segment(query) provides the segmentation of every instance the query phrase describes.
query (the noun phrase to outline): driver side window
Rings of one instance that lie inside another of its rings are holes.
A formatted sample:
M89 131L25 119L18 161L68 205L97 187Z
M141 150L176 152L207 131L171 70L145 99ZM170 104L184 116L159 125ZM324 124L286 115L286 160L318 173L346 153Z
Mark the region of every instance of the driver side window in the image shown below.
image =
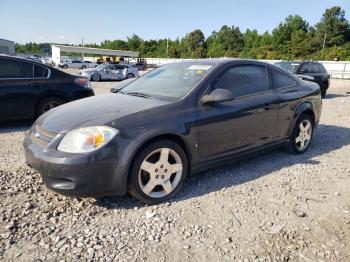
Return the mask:
M244 65L242 66L235 66L228 69L223 73L215 80L213 85L214 89L226 89L232 92L234 97L240 97L255 94L261 93L269 90L269 83L267 74L266 70L264 66L254 65Z

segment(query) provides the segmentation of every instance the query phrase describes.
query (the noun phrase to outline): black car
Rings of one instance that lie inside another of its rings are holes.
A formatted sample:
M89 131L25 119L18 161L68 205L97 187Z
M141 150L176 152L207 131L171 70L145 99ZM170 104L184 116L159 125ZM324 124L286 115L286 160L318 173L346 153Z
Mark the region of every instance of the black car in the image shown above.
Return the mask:
M15 57L0 55L0 120L29 119L35 118L40 115L53 108L67 102L94 95L94 93L90 86L89 80L85 78L71 75L68 74L49 66L26 59Z
M292 73L297 75L304 80L309 81L315 82L320 86L322 97L325 97L330 83L330 75L321 63L313 61L306 61L302 62L292 61L281 61L274 64L279 66Z
M139 63L132 64L130 65L138 68L138 70L143 71L148 69L146 68L148 68L146 63L144 62L137 62Z
M195 60L162 66L129 83L121 89L114 89L117 93L93 97L67 104L49 111L38 119L24 138L25 157L28 164L39 171L48 187L63 194L82 197L93 196L123 195L128 192L144 203L153 203L165 200L175 195L180 189L187 175L238 159L255 152L285 145L291 152L299 154L307 150L312 139L313 131L319 121L322 107L322 101L319 87L314 83L306 82L278 67L261 62L238 60Z

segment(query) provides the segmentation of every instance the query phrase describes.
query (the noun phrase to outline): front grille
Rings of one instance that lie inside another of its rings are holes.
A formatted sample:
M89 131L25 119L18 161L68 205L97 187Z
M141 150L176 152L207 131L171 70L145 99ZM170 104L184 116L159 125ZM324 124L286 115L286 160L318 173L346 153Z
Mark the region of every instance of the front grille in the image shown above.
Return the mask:
M32 141L40 147L42 148L46 148L51 141L56 137L57 133L55 133L48 131L44 129L38 125L35 125L35 127L33 129L31 136Z

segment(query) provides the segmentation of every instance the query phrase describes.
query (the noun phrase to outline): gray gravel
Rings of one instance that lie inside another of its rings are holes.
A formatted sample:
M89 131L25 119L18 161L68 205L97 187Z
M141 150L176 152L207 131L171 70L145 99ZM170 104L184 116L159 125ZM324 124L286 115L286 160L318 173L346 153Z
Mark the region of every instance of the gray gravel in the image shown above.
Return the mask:
M171 202L153 206L144 206L130 197L120 197L97 199L77 199L60 196L46 189L38 173L25 165L21 147L21 142L30 123L16 122L3 124L0 130L0 260L11 261L199 261L350 261L350 82L334 80L328 96L324 101L323 116L310 149L306 154L299 156L290 155L282 150L273 151L241 162L210 170L189 178L183 191ZM93 85L100 94L108 91L111 82Z

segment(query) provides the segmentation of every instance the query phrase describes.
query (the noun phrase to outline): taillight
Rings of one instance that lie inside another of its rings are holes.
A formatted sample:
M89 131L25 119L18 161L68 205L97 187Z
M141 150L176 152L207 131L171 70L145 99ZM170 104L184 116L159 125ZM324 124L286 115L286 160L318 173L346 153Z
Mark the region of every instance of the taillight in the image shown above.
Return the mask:
M79 85L83 87L90 88L91 88L90 82L87 78L81 77L77 77L79 78L75 78L74 82Z

